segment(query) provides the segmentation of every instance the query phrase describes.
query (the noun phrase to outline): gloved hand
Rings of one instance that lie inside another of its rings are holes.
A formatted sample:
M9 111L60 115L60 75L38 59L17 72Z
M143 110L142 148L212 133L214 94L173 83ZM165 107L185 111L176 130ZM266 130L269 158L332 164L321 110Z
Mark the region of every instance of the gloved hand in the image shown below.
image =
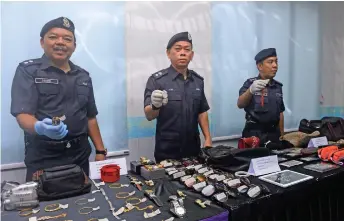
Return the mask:
M260 91L265 88L265 87L269 81L269 79L265 80L255 80L251 85L249 89L252 95L253 94L257 92Z
M56 125L52 125L52 119L46 118L42 121L37 121L34 126L35 132L39 135L44 135L52 139L58 140L61 139L66 136L68 132L67 127L61 120L60 123L61 124L54 126Z
M158 90L154 90L152 93L151 98L152 105L157 108L159 108L163 105L166 105L168 101L168 96L167 91L163 90L165 91Z

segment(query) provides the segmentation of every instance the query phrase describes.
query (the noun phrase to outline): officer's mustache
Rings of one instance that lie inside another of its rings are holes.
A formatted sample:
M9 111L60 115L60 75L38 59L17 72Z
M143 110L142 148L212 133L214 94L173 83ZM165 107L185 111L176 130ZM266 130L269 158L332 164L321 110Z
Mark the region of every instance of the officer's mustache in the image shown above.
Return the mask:
M67 50L65 47L61 46L57 46L53 48L53 50L58 51L62 51L66 52Z

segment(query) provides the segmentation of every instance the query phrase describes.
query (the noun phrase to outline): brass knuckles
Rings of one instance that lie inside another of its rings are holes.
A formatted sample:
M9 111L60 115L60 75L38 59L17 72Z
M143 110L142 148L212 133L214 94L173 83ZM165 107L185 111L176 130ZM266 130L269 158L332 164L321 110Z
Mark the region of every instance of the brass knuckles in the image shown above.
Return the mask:
M31 215L39 212L41 210L39 209L28 208L24 209L23 208L20 212L19 210L19 216L23 217Z
M90 214L92 212L100 209L99 205L98 207L92 208L94 207L84 207L80 209L79 209L78 213L79 211L79 214L86 215L86 214ZM81 212L85 210L86 210L86 212Z
M129 187L129 185L125 184L115 183L113 183L109 185L109 188L116 188Z
M46 206L44 210L47 212L51 212L56 211L61 209L65 209L68 208L68 204L63 205L58 203L54 204L51 204ZM52 209L49 208L53 207L52 208Z
M75 201L76 206L77 205L83 205L88 203L91 202L95 201L95 198L89 199L85 198L81 198Z
M127 198L135 194L135 191L131 191L133 192L120 192L116 194L116 198L121 199ZM125 196L122 196L123 195Z

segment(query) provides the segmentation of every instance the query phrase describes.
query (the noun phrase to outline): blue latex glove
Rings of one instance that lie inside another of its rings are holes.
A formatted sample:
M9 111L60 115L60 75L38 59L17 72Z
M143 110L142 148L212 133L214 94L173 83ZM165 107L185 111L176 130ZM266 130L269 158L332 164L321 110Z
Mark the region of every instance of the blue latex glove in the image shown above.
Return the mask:
M54 126L56 125L52 125L52 119L46 118L42 121L37 121L34 126L34 128L37 134L42 135L44 135L52 139L58 140L61 139L66 136L68 132L67 127L61 120L60 123L61 124Z

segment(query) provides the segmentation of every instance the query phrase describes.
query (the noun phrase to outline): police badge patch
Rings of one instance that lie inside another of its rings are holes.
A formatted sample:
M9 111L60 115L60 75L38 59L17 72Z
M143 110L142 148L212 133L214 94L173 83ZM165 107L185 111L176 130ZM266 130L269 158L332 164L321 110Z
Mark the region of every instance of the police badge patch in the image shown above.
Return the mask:
M192 38L191 35L192 34L188 33L188 38L191 42Z
M70 28L70 24L68 19L67 18L63 18L63 26L67 27L65 28Z

